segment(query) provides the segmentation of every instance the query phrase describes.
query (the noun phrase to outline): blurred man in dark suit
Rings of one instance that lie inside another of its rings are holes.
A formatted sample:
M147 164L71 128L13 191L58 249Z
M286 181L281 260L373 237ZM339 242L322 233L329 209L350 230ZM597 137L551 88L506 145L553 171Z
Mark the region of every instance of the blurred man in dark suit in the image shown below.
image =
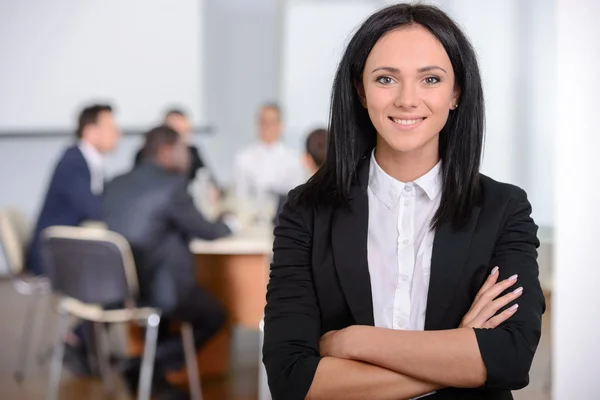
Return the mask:
M190 167L188 172L189 180L193 181L196 177L198 170L208 167L203 158L198 148L190 143L190 137L192 129L192 125L184 110L174 108L167 111L164 118L164 124L177 132L182 138L187 145L190 154ZM208 171L213 188L211 188L217 192L211 194L212 197L217 196L219 189L213 174ZM136 153L135 160L135 166L139 165L142 159L142 148Z
M100 221L102 217L102 195L104 183L104 155L114 149L121 135L114 118L111 106L99 104L84 108L79 115L76 134L77 140L76 144L66 149L54 169L33 234L27 256L27 267L30 272L37 275L45 273L41 253L41 233L45 228L56 225L77 226L86 221ZM78 325L73 334L68 336L65 357L65 365L75 374L86 375L91 373L85 346L92 342L90 326Z
M28 269L35 274L42 274L44 270L41 259L40 238L41 231L49 226L58 225L78 226L85 221L101 220L101 198L104 182L104 155L114 149L120 136L120 132L115 122L111 107L107 105L94 105L83 110L79 115L77 133L77 143L66 150L59 160L54 170L35 228L27 259Z
M169 321L184 321L192 324L196 344L199 348L223 326L225 319L224 311L216 300L196 284L193 256L188 247L191 238L216 239L232 233L233 221L210 223L194 206L193 200L187 190L190 153L184 140L177 132L165 125L150 131L146 136L146 142L141 154L140 164L130 172L115 179L107 186L104 198L104 219L110 229L123 235L129 242L133 252L139 277L141 302L162 309L163 315L156 358L155 384L164 390L176 390L168 386L164 377L165 371L180 367L183 362L183 351L180 336L168 333ZM131 390L136 391L140 361L136 359L124 374Z

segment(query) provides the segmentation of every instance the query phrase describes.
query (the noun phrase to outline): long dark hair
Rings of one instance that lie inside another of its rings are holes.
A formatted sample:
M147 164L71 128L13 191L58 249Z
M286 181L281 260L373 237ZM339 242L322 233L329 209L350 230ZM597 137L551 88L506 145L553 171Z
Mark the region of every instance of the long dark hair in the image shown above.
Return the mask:
M356 87L362 80L362 75L368 55L378 40L389 31L411 24L418 24L429 30L441 43L449 57L455 73L455 84L460 90L459 107L451 113L439 136L439 155L442 162L443 186L440 206L432 221L432 227L437 228L448 221L456 230L464 226L473 208L480 201L479 186L479 169L482 151L484 124L484 104L481 80L475 53L468 39L456 24L446 14L436 7L425 5L398 4L378 11L366 20L351 39L340 62L333 85L330 114L328 151L325 163L298 193L295 202L317 208L321 206L342 206L348 204L350 191L359 163L375 148L377 133L366 110L361 104Z

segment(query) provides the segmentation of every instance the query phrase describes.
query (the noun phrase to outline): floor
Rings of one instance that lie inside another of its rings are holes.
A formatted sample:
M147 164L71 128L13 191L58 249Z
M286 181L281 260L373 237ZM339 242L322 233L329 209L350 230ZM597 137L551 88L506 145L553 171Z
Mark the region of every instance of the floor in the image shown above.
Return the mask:
M30 363L29 372L23 384L17 384L12 376L17 362L18 350L26 304L23 297L14 292L10 282L0 280L0 355L0 400L36 400L45 398L48 371L46 366L38 366L34 359ZM233 342L232 371L229 377L211 381L203 381L204 400L253 400L257 399L258 351L258 337L256 332L237 330L234 334ZM513 394L516 400L550 400L548 384L550 348L550 322L551 314L549 310L544 317L542 339L530 375L530 386ZM82 399L97 400L108 398L104 395L101 384L98 380L74 378L67 371L63 371L60 400L78 400ZM51 317L46 326L34 333L34 343L48 343L53 336L54 321ZM111 400L128 400L129 397L124 390L123 385L119 383L117 393ZM50 307L49 303L40 306Z

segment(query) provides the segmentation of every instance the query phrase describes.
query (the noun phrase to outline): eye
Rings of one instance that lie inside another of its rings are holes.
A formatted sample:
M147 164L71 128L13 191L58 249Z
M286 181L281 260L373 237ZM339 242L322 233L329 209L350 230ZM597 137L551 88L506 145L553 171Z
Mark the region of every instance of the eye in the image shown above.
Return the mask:
M377 82L382 84L384 85L388 85L392 83L393 83L393 79L391 77L387 76L382 76L378 78L377 77Z
M440 82L440 78L435 76L431 76L424 79L424 83L428 85L432 85L436 84Z

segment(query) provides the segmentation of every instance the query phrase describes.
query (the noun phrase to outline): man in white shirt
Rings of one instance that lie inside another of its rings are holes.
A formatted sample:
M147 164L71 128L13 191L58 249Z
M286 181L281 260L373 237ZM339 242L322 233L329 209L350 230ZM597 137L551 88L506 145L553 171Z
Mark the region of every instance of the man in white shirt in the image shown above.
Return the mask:
M259 141L241 151L235 156L234 165L235 194L238 199L244 200L259 197L265 194L283 195L305 181L307 177L301 162L301 158L299 154L285 146L280 140L282 129L281 113L278 104L267 104L262 106L259 112L258 128L259 132Z

